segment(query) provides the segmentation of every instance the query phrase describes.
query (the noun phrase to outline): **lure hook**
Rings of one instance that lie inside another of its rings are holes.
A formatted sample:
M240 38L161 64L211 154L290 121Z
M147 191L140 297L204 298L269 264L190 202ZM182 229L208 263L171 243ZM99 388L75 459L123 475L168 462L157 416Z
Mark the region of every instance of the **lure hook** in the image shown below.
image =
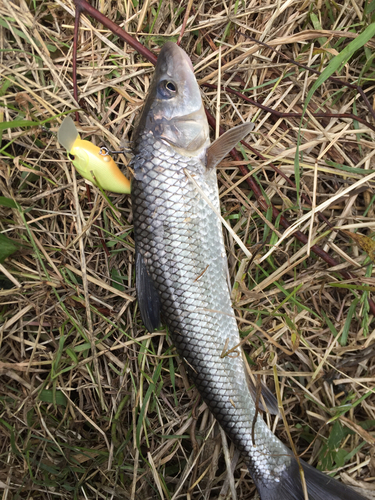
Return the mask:
M120 154L124 153L124 150L114 151L110 150L107 146L100 146L99 151L99 155L103 156L107 156L111 155Z

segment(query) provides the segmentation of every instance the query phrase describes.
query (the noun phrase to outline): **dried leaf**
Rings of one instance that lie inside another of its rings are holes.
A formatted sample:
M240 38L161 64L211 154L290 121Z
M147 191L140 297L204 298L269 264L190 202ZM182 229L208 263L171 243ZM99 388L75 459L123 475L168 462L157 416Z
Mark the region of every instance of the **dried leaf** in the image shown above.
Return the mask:
M341 231L343 232L350 237L357 243L359 247L367 253L371 260L375 263L375 241L374 241L370 238L364 235L358 233L354 233L344 230Z

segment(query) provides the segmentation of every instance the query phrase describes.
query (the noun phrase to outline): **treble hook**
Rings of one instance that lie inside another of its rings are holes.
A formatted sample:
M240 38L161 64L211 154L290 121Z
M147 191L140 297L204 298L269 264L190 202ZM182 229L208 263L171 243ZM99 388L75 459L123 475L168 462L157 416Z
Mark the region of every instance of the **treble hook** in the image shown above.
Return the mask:
M124 152L124 150L114 151L110 150L107 146L101 146L99 150L99 155L104 156L119 154L125 153Z

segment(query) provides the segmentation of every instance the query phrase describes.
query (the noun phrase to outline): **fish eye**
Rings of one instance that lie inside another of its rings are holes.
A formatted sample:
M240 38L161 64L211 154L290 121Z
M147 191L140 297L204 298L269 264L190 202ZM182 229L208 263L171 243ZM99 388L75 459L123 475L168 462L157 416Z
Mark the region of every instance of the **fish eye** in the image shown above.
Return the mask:
M176 92L176 88L174 83L172 82L167 82L165 86L167 90L171 91L172 92Z
M159 94L163 99L168 99L172 98L176 95L177 91L177 87L175 83L172 81L166 80L162 80L159 84L158 88Z
M67 155L70 160L73 161L74 161L75 157L75 156L69 153L67 154L69 155Z

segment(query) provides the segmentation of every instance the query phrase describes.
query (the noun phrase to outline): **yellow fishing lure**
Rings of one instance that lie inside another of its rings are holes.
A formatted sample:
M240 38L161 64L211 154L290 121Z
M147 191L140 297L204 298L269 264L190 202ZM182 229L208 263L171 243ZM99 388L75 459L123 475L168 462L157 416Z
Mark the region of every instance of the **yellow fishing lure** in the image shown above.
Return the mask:
M131 185L129 181L120 170L112 157L107 154L103 154L103 148L100 148L89 141L81 139L72 118L68 116L63 121L58 131L57 135L59 143L66 149L69 157L77 171L86 179L92 182L95 186L99 186L103 189L117 193L130 193L131 189Z

